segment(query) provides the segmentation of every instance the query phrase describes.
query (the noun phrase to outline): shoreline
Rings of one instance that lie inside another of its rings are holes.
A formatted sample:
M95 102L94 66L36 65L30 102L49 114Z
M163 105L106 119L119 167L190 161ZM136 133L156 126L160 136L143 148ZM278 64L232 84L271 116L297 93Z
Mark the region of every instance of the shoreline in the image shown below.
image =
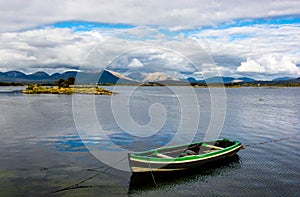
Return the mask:
M26 87L43 87L39 89L40 93L44 93L55 94L55 93L68 94L84 92L84 90L90 90L90 92L93 92L93 89L97 89L96 92L102 91L102 90L110 92L110 91L100 87L99 86L107 87L114 86L133 86L150 87L154 87L175 86L183 87L204 88L246 88L248 87L253 88L268 87L272 88L291 87L300 87L300 83L298 84L245 84L219 84L197 85L180 85L176 84L154 85L146 85L140 84L142 85L122 84L110 84L88 85L82 85L58 88L57 86L49 85L24 84L12 85L11 84L5 85L0 85L0 87L14 87L19 86ZM25 91L22 93L28 94L32 93L31 92L31 91ZM45 90L45 88L47 88L50 90ZM111 92L113 93L111 94L117 94L115 93Z

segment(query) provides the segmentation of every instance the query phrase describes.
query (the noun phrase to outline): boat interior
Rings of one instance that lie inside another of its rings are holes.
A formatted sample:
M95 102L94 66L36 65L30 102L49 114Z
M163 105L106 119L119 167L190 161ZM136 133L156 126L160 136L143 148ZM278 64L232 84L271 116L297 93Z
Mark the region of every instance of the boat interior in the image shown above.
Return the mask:
M144 156L160 158L165 158L169 159L173 158L189 156L194 155L199 155L221 150L227 147L234 145L235 142L227 141L213 141L215 142L195 143L194 143L188 146L182 146L166 148L154 150L150 152L146 152L137 155Z

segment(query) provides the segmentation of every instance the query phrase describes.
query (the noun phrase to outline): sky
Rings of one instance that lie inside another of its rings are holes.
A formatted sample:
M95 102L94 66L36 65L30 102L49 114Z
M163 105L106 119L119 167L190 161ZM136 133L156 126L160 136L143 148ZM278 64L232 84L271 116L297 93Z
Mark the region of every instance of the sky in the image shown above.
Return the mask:
M135 0L111 1L95 0L69 0L61 1L55 0L49 1L29 0L25 1L13 0L8 1L0 0L0 72L18 70L27 73L33 73L39 71L45 71L50 74L70 70L88 70L93 71L106 68L115 70L129 77L135 76L139 73L164 73L179 78L191 76L197 78L216 75L239 77L250 77L256 79L272 79L285 76L300 77L300 2L296 0L250 0L214 0L210 1L198 0L175 0L171 1L151 0L145 1Z

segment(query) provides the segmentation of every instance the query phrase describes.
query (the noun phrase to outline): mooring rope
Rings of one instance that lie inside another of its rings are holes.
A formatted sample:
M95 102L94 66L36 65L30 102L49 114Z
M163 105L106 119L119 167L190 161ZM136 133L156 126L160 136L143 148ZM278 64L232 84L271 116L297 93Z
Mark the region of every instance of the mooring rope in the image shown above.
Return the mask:
M246 149L246 148L255 146L265 144L273 143L289 139L293 137L294 136L290 136L290 137L281 138L272 140L271 141L267 141L251 144L247 144L242 146L242 149Z
M148 162L149 166L151 175L155 185L158 186L158 185L155 180L155 179L151 165L149 161Z
M126 156L124 157L120 160L113 166L109 166L102 171L98 171L98 173L83 180L71 185L61 189L51 192L52 193L57 193L63 191L65 191L73 189L77 189L85 186L80 186L80 184L81 184L96 177L97 176L104 173L110 169L114 168L116 166L125 159L127 159L127 156Z

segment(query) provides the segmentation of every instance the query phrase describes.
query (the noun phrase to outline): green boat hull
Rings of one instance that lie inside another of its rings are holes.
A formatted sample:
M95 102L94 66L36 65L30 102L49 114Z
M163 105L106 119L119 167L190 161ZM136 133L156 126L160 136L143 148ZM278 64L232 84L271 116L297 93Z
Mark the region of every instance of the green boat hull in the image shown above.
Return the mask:
M199 142L188 145L184 145L169 147L160 148L143 152L133 153L129 153L128 156L129 164L132 172L136 173L139 172L147 172L151 171L156 172L160 172L185 170L198 167L211 162L215 162L222 159L230 157L234 155L240 150L242 146L240 142L236 141L231 141L227 139L222 139L220 140L211 141L205 142Z

